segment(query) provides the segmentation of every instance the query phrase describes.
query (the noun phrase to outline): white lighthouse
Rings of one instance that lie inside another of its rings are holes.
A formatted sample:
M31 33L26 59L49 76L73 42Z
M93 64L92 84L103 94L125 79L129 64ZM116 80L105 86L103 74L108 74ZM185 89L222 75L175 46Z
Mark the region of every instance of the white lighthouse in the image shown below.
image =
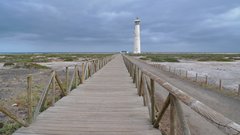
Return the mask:
M141 48L140 44L141 46L140 35L140 19L138 18L137 17L135 21L134 19L135 26L134 33L134 45L133 52L134 54L138 54L141 53Z

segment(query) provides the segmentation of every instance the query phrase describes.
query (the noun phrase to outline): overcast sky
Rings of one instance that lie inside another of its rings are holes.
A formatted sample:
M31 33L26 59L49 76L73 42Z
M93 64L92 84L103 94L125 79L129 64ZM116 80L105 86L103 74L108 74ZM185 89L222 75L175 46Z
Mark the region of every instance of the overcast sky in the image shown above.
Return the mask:
M138 16L141 20L141 29L142 51L167 52L240 52L240 0L0 0L0 52L40 52L44 51L51 52L106 52L126 50L132 51L133 45L133 37L134 19Z

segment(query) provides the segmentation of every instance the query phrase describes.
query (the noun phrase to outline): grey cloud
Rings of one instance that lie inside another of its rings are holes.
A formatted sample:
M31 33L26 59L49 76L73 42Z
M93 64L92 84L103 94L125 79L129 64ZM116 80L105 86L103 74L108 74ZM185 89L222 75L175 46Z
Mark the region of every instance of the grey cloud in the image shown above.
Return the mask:
M132 50L133 24L134 18L138 16L141 18L142 38L142 45L143 51L235 51L240 51L239 42L239 37L240 33L239 29L240 17L240 4L239 0L210 0L203 0L199 1L187 0L103 0L93 0L89 1L83 0L78 1L74 0L21 0L1 0L0 5L0 52L5 44L13 45L15 43L22 47L21 50L28 47L33 51L47 51L72 51L68 48L74 47L73 51L92 51L90 50L100 51ZM52 49L57 47L59 50ZM11 46L8 51L11 51Z

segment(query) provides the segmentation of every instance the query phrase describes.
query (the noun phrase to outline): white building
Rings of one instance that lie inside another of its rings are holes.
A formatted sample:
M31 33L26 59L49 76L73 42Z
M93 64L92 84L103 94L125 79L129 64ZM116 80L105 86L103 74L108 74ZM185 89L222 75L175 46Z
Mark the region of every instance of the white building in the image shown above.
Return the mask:
M140 19L138 18L137 17L135 21L134 19L135 26L134 33L134 44L133 53L136 54L141 53L141 48L140 33Z

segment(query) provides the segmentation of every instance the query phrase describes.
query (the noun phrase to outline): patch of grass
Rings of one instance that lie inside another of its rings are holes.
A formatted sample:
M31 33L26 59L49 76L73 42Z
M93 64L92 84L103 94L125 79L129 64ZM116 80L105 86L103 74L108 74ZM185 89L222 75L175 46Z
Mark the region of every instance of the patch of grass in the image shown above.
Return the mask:
M139 58L142 60L149 60L149 58L143 57Z
M213 61L226 62L233 62L234 60L229 58L223 57L202 57L197 60L199 61Z
M112 54L89 54L71 53L61 53L57 54L16 54L0 55L0 62L4 62L21 63L38 62L50 62L51 60L51 58L56 58L65 61L75 61L79 59L80 58L91 58L93 59L98 58L102 58L104 57L114 55Z
M144 59L149 60L150 60L154 62L179 62L177 58L175 56L171 56L161 55L162 56L156 55L144 55L146 56L142 58L145 58L142 60L146 60Z
M11 62L15 63L22 62L47 62L49 61L46 57L37 55L38 54L33 55L35 54L14 54L12 55L2 55L0 56L5 56L4 58L0 58L0 62Z
M209 61L226 62L231 62L240 59L240 54L189 54L191 53L185 54L179 54L181 53L175 54L154 54L146 53L144 54L130 54L128 55L135 56L140 56L145 57L152 60L152 61L159 62L177 62L182 59L192 60L201 61Z
M15 122L8 122L4 123L2 128L0 128L0 134L3 135L10 135L16 131L17 129L21 127L21 125Z
M75 61L79 59L77 57L73 57L68 56L60 58L63 59L65 61Z
M21 68L34 69L49 69L49 67L45 66L35 63L17 63L15 67L13 68Z
M151 61L156 62L179 62L177 58L171 57L150 57Z

